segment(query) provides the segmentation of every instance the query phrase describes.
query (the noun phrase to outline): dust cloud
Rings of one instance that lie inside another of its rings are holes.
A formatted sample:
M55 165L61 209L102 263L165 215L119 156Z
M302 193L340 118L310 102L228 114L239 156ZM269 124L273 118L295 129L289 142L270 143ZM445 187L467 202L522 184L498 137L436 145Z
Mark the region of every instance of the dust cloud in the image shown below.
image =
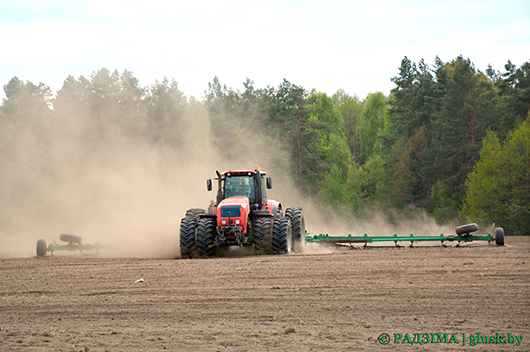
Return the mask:
M56 240L60 245L59 236L63 233L81 236L84 244L99 243L109 245L97 255L113 257L172 258L179 256L179 228L181 219L188 208L205 208L215 196L215 192L207 192L205 179L215 178L215 170L246 169L257 166L273 178L273 189L269 191L269 198L281 201L284 207L303 207L305 216L306 228L310 235L325 233L330 235L365 234L389 235L398 234L436 234L454 232L453 228L443 228L436 225L433 219L418 210L415 216L404 221L389 221L388 214L376 213L363 220L346 217L339 211L326 210L304 197L290 174L289 154L281 143L258 131L244 130L238 145L230 145L232 153L222 152L211 143L210 123L206 110L197 102L189 104L183 122L172 131L141 128L142 122L126 119L111 119L102 123L78 114L74 109L71 113L54 114L44 119L5 122L0 130L0 258L34 256L37 240L43 238L48 244ZM303 253L330 253L333 249L309 243ZM151 135L178 134L179 140L171 142L152 141ZM72 252L61 252L57 255L80 255Z
M72 113L64 116L51 116L44 121L33 120L7 123L0 130L2 158L0 166L0 257L20 257L35 256L36 241L41 238L50 243L56 240L59 245L59 235L63 233L81 236L84 244L98 243L111 245L108 249L100 250L99 255L150 257L175 257L178 252L179 223L187 208L206 206L211 196L207 193L205 180L214 174L218 158L209 144L209 126L206 114L196 112L190 107L187 118L194 121L193 125L183 126L179 133L182 139L176 146L169 143L154 143L147 138L141 138L125 131L130 121L118 122L114 121L101 126ZM66 255L73 252L60 252Z

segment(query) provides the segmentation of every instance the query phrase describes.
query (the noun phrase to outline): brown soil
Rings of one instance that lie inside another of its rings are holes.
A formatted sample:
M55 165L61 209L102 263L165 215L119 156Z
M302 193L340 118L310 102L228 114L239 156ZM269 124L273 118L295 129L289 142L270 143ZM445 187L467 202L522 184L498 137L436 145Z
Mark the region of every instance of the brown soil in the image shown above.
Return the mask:
M331 253L281 256L232 256L206 260L114 259L59 252L53 257L0 260L0 350L47 351L138 351L142 350L207 351L275 351L428 350L493 350L530 351L530 237L507 237L505 248L478 242L469 246L397 248L385 247L362 249L334 248ZM522 344L487 345L461 346L464 335L524 335ZM394 343L394 334L409 334L411 341L415 333L456 335L459 343L427 344ZM391 340L385 347L377 341L382 333L390 334Z

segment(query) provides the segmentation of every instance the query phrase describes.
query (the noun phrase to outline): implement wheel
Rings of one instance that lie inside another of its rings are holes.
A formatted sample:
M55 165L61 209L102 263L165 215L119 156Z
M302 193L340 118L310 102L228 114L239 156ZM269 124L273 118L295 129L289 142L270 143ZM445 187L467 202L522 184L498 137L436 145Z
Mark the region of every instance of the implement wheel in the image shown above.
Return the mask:
M61 234L59 239L62 241L66 242L71 243L81 244L82 240L82 237L80 236L71 235L67 234Z
M274 219L273 232L273 254L287 254L291 253L292 247L292 233L291 224L289 218L284 217Z
M495 229L495 240L496 244L500 246L504 246L504 231L502 227L499 227Z
M181 258L190 258L194 256L196 252L196 240L195 238L196 222L195 218L187 216L181 220L180 231L180 246Z
M45 256L46 254L46 243L45 239L39 239L37 242L36 248L36 252L37 256Z
M255 221L254 228L255 252L258 254L264 254L268 255L273 253L273 248L272 217L258 217Z
M478 226L476 223L475 223L463 225L456 227L456 230L455 230L458 235L467 234L469 234L478 230Z
M200 256L205 257L211 257L216 254L215 247L211 247L214 241L214 228L215 226L213 218L202 218L198 220L197 231L197 251Z

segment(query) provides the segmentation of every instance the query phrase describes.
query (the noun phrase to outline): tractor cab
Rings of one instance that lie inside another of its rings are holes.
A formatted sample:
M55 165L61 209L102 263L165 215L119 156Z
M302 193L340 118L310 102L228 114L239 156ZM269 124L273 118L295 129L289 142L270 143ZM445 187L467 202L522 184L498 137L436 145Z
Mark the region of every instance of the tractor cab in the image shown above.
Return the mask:
M229 198L235 196L246 196L249 200L251 204L256 203L256 187L254 179L252 176L244 175L234 175L230 177L225 177L224 190L224 199Z
M251 206L255 209L262 209L267 200L266 189L272 188L272 181L270 177L266 177L266 172L261 171L260 172L256 166L254 170L241 170L227 171L222 174L217 171L217 176L218 186L217 197L215 206L219 205L224 200L233 197L247 197ZM207 187L208 191L212 191L212 179L207 179Z

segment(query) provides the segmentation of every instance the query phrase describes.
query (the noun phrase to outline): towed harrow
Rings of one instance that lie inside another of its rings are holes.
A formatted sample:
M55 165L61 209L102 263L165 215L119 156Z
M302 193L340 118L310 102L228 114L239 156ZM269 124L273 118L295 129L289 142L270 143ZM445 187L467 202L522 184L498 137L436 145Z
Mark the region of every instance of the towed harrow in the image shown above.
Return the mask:
M74 251L78 250L82 253L84 251L95 250L96 254L100 249L107 247L105 245L96 243L94 244L82 244L82 237L73 235L65 234L60 234L60 240L68 244L57 244L55 241L47 246L45 239L40 239L37 241L36 252L37 256L45 256L49 251L52 256L54 251L59 251L63 250L70 251Z
M415 242L433 242L440 241L445 247L445 242L458 242L457 247L462 243L466 243L474 241L486 241L490 243L494 241L496 245L504 246L504 231L502 227L498 227L494 229L494 236L490 232L486 235L475 235L471 233L478 231L478 225L474 223L471 224L463 225L456 228L456 235L420 236L412 234L405 236L399 236L395 234L392 236L369 236L367 233L362 236L353 236L350 234L346 236L330 236L326 234L321 234L313 236L306 234L305 238L305 242L312 243L330 243L340 245L358 243L364 243L365 248L369 243L388 242L394 242L396 246L400 246L398 242L410 242L411 248ZM55 251L75 251L79 250L80 252L94 250L97 252L101 249L109 247L106 245L97 243L93 244L83 244L80 236L65 234L60 234L60 240L68 244L57 244L55 241L47 246L45 239L38 239L36 249L37 256L45 256L49 251L52 256ZM492 229L496 226L494 223Z
M478 230L478 226L475 222L471 224L463 225L456 228L456 235L447 235L441 234L437 236L419 236L412 234L405 236L399 236L395 234L392 236L370 236L366 234L362 236L353 236L350 234L346 236L330 236L326 234L322 234L313 236L306 236L306 242L313 243L324 243L343 244L364 243L365 248L368 243L387 242L394 242L396 246L399 246L398 242L410 242L411 248L415 242L432 242L440 241L445 247L445 242L458 242L457 246L460 246L460 244L474 241L488 241L489 244L494 241L498 246L504 246L504 230L500 227L495 228L494 235L490 233L486 235L473 235L472 233ZM493 224L493 229L496 224Z

